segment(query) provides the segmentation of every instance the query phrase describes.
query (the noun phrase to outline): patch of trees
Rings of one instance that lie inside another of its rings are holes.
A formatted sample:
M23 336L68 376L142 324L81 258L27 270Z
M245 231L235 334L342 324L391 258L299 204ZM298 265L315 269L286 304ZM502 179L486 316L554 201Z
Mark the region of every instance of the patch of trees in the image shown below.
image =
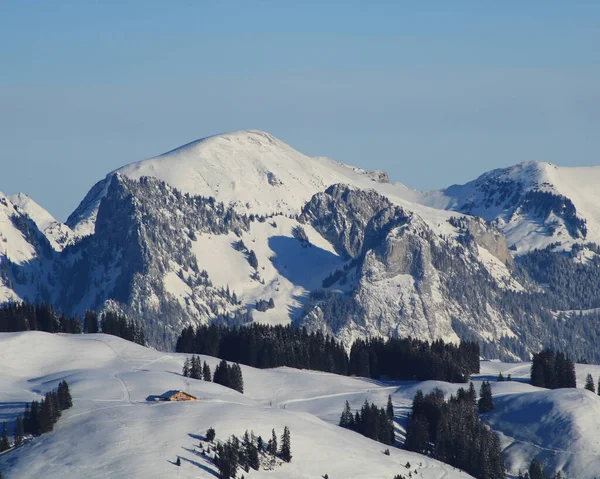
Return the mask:
M476 396L474 388L467 390L460 388L456 395L445 401L443 392L437 389L427 395L418 390L413 401L413 408L407 428L405 449L428 455L463 470L476 477L483 479L505 479L505 467L501 457L501 450L498 436L481 422L476 409Z
M211 370L210 367L206 361L202 364L200 358L193 355L191 359L186 357L183 368L182 372L183 376L188 377L194 379L203 380L209 382L213 381L212 380Z
M70 318L63 314L59 315L50 304L42 303L36 305L29 303L23 302L21 303L7 303L0 306L0 332L13 332L34 330L43 331L51 333L66 333L77 334L81 333L81 325L79 320L76 316Z
M232 479L237 477L238 470L241 469L247 473L251 470L259 470L262 466L266 469L272 469L278 460L289 463L292 459L291 448L291 436L289 428L285 426L280 442L281 446L278 449L278 441L274 428L272 432L272 437L266 444L261 436L256 437L254 433L246 430L241 439L233 435L225 442L218 442L214 448L215 452L213 460L218 469L220 479ZM214 428L210 428L206 434L206 441L212 444L216 436ZM201 443L202 455L211 452L212 446L208 446L206 453Z
M559 351L556 353L549 349L546 349L534 355L531 368L531 384L535 386L549 389L566 388L576 388L576 375L574 362L567 356Z
M393 379L412 380L439 380L451 382L467 382L472 374L479 372L479 347L477 343L465 341L458 346L438 339L432 343L410 338L392 338L386 341L378 338L367 340L358 340L352 345L349 361L349 373L364 377L379 379L382 375Z
M101 327L104 334L114 335L124 339L141 345L145 345L145 341L144 332L139 322L129 319L124 315L113 312L106 312L101 314Z
M54 425L60 417L63 411L72 407L73 404L67 381L62 381L57 388L47 393L42 401L34 401L31 403L26 403L24 414L21 420L17 417L17 426L22 421L23 434L40 435L52 431ZM20 435L20 442L22 442L23 435Z
M275 304L273 298L271 298L267 301L268 300L258 300L256 303L255 308L257 311L264 312L275 307Z
M340 418L339 426L355 431L369 438L380 442L387 445L393 445L395 441L394 425L393 420L393 406L390 412L391 397L389 399L387 408L378 408L374 403L370 405L366 399L360 411L353 415L348 401L346 401L345 406Z
M292 229L292 233L294 237L295 238L301 243L303 247L306 247L311 246L310 241L303 227L301 226L297 226Z
M177 341L176 352L203 354L259 368L270 368L284 366L345 374L348 372L348 358L344 347L332 338L325 336L320 332L308 333L306 329L287 326L273 326L254 324L248 326L230 328L214 324L200 326L195 329L191 326L184 329Z
M244 393L243 378L241 368L239 364L237 363L230 365L224 360L222 360L215 369L213 378L213 382L235 390L241 393Z
M546 474L545 473L540 462L535 458L530 464L528 471L525 472L519 471L518 479L565 479L560 470L551 477Z

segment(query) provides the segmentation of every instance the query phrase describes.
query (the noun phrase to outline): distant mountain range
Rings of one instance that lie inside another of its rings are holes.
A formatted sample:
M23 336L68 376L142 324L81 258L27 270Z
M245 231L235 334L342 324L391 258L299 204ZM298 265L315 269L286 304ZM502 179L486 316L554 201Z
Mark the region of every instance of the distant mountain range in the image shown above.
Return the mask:
M487 357L522 358L545 345L556 345L579 357L598 358L594 342L600 296L600 167L564 168L545 163L531 162L489 172L464 185L454 185L440 191L420 192L390 181L383 171L367 171L328 159L307 157L265 132L239 131L198 140L157 157L131 164L112 172L94 186L63 225L26 195L0 196L0 302L20 300L47 301L68 314L83 314L86 309L117 310L142 321L151 346L170 349L183 326L213 321L241 324L252 321L274 324L293 323L332 334L349 346L357 337L407 335L429 340L478 339Z

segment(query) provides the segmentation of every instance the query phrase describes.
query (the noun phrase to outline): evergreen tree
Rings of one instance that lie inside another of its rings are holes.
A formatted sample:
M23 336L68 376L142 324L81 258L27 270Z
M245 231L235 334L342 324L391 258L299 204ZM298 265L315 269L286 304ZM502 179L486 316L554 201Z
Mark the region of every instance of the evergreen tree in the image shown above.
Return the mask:
M283 434L281 440L281 445L280 456L282 460L289 463L292 459L291 450L291 441L289 428L285 425Z
M585 389L586 389L594 393L596 393L595 384L594 380L591 374L588 373L586 379L585 385Z
M509 372L507 379L507 381L512 381L512 377L510 373Z
M68 383L64 379L58 386L57 394L58 398L58 402L59 410L65 410L70 408L73 406L72 399L69 388Z
M188 357L186 357L184 363L182 370L182 373L184 377L189 377L190 375L190 362Z
M181 466L181 460L179 456L178 455L176 462L176 466Z
M480 398L478 403L479 413L486 413L494 409L494 405L493 401L492 390L489 381L483 381L481 385L480 394Z
M391 397L391 395L388 395L388 400L386 408L386 412L388 417L390 420L393 419L394 415L394 409Z
M503 372L500 372L497 379L498 382L504 382L504 377L502 373Z
M215 369L213 378L213 382L220 384L224 386L229 387L230 383L229 374L229 368L227 363L223 358L220 362Z
M14 445L16 446L20 446L23 442L25 432L24 431L24 425L23 418L22 416L18 416L16 420L16 423L14 437Z
M529 469L529 475L530 479L547 479L547 477L544 472L540 462L536 459L534 459L531 463Z
M0 440L0 452L6 451L10 448L10 444L6 425L5 421L3 424L3 429L2 436Z
M348 401L346 399L344 410L341 415L339 425L340 426L345 428L354 429L354 418Z
M229 387L241 393L244 393L244 388L242 372L240 365L237 363L233 365L232 364L229 375L230 379L230 383Z
M211 382L211 371L209 366L207 362L205 361L204 360L203 371L203 380L206 381Z
M278 447L277 437L275 433L275 430L273 428L272 433L272 437L268 444L268 451L267 451L270 455L275 456L277 455Z
M84 332L89 334L98 333L99 327L97 314L93 311L87 310L84 316Z
M214 441L216 434L215 429L211 427L211 428L208 429L206 433L206 439L209 443L210 442Z

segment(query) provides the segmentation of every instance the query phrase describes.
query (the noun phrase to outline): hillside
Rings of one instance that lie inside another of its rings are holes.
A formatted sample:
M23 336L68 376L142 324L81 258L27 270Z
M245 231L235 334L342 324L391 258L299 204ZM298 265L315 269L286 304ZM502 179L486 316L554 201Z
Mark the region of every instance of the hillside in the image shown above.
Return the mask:
M135 477L213 477L212 466L197 453L197 436L214 426L219 439L251 429L266 438L274 426L279 435L286 424L291 429L293 461L271 472L250 472L249 477L315 478L327 474L331 477L392 479L395 474L406 473L405 465L408 460L418 472L415 477L427 479L469 477L426 457L393 448L389 457L382 454L382 445L337 426L345 400L356 410L367 400L383 406L391 394L395 410L396 438L402 442L413 396L419 389L426 393L438 387L448 396L462 386L438 381L414 382L383 382L287 368L263 370L243 366L244 395L218 385L181 377L184 355L160 353L107 335L54 335L36 332L0 334L0 359L3 369L0 379L0 420L11 423L27 401L38 399L64 378L70 383L75 406L64 413L53 431L0 456L0 468L7 477ZM512 475L525 468L533 458L539 458L548 474L560 470L569 478L592 479L600 467L600 458L597 454L598 441L600 397L582 389L544 390L527 385L530 363L504 363L483 361L481 373L472 379L478 391L483 379L491 379L496 409L482 417L500 435L505 459ZM146 397L178 388L196 396L199 401L187 403L148 403ZM600 374L600 366L576 365L580 388L588 371L597 379ZM512 382L495 383L498 372L512 376ZM218 360L202 356L214 370ZM178 469L173 464L179 454L183 465Z
M0 456L0 469L6 478L49 477L194 477L213 478L215 473L212 465L198 454L198 438L211 426L215 427L218 439L225 439L231 434L241 435L247 428L267 439L274 427L280 436L286 424L291 431L293 461L271 471L250 472L246 478L314 478L327 474L331 477L392 479L395 474L407 473L405 465L408 461L418 472L416 477L428 479L470 477L448 466L422 456L393 448L390 456L382 455L382 445L335 425L337 419L323 420L312 412L313 400L328 398L341 411L345 398L367 394L377 397L395 388L365 380L289 369L259 370L243 366L245 395L215 384L184 378L180 374L184 359L182 355L167 355L106 335L69 336L31 332L0 335L0 359L3 369L0 379L0 420L12 421L23 410L24 402L38 398L64 378L69 382L75 406L64 413L53 431ZM199 398L194 403L148 403L146 397L173 389L181 389ZM217 359L206 357L213 370L217 363ZM178 455L182 457L182 467L173 465Z

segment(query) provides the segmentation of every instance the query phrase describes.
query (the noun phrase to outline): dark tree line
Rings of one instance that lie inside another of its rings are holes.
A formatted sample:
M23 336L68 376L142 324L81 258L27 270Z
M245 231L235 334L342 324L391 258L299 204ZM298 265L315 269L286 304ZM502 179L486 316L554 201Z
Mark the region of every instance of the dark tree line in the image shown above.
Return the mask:
M240 365L237 363L230 365L224 360L222 360L215 369L213 378L213 382L235 390L241 393L244 393L243 377Z
M141 345L145 345L145 338L142 326L137 321L128 319L125 315L112 312L106 312L101 315L101 321L102 333L117 336L124 339Z
M387 408L378 408L374 403L370 405L366 399L361 409L353 415L348 401L346 401L345 406L340 418L339 426L355 431L369 438L380 442L387 445L393 445L395 441L394 425L393 418L393 405L390 410L391 398L389 399Z
M35 305L23 302L21 303L7 303L0 306L0 332L13 332L35 330L53 333L68 333L77 334L81 333L81 325L78 318L69 318L63 314L59 315L50 304L42 303Z
M381 339L357 340L352 346L349 358L341 344L320 332L308 333L306 329L287 326L273 326L254 324L248 326L230 328L215 324L199 326L196 330L191 325L183 330L176 344L176 352L203 354L260 368L268 368L284 366L322 371L345 375L349 374L378 379L383 376L395 379L427 380L434 379L455 382L467 382L472 373L479 373L479 346L474 342L465 341L458 346L439 340L431 343L410 338L401 339L393 338L386 341Z
M60 417L63 411L72 407L72 400L68 385L66 381L62 381L59 385L57 389L53 390L45 395L45 398L40 401L34 401L30 404L26 403L23 419L23 426L25 434L39 435L53 430L53 427Z
M231 328L213 324L207 326L200 326L195 330L191 325L183 330L177 342L176 352L203 354L259 368L269 368L287 366L302 369L309 369L343 374L347 374L348 358L344 348L341 344L319 332L309 334L306 330L287 326L271 326L255 324L238 328Z
M380 339L358 340L352 345L349 362L349 373L364 377L379 378L383 376L394 379L413 380L439 380L451 382L467 382L472 374L479 372L479 347L477 343L465 341L458 346L441 340L437 340L430 344L428 342L410 338L392 338L386 341Z
M544 350L534 355L531 368L531 384L535 386L551 389L562 388L576 388L576 375L574 362L567 356L561 352L554 353L554 351L545 348Z
M437 389L425 396L421 390L417 392L413 401L413 409L407 428L405 449L428 455L463 470L480 479L505 479L505 467L501 457L501 450L498 436L481 422L477 412L475 388L468 389L459 388L456 396L452 396L445 402L443 391Z
M97 333L101 330L105 334L114 335L145 346L145 339L143 329L139 322L133 320L129 320L126 316L111 312L105 312L100 317L93 311L86 311L83 322L77 317L68 317L64 314L59 315L51 305L44 303L34 305L24 302L20 303L7 303L0 306L0 332L13 332L35 330L53 333L60 333L81 334L83 325L83 333Z

